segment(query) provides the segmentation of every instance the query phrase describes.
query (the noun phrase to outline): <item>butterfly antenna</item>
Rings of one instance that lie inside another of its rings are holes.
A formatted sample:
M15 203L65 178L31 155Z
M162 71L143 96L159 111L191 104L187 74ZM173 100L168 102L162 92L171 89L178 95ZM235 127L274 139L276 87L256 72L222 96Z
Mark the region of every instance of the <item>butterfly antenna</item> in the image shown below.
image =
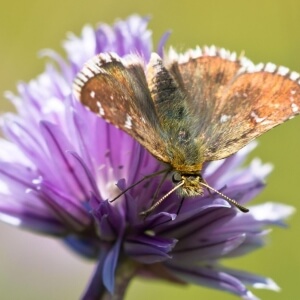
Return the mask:
M114 198L111 200L109 200L110 203L114 202L116 200L121 196L127 192L129 190L142 182L147 179L149 179L158 175L167 171L168 170L164 169L146 176L145 176L141 179L130 186L128 187L119 194Z
M173 188L166 194L162 197L154 204L148 209L144 211L143 211L139 214L142 216L146 216L150 213L159 205L171 194L183 185L184 185L184 181L182 181Z
M246 208L239 204L237 201L230 198L219 191L210 186L206 183L202 182L200 182L201 184L210 190L211 190L216 193L218 194L227 201L232 204L236 207L242 212L246 213L249 212L249 209Z

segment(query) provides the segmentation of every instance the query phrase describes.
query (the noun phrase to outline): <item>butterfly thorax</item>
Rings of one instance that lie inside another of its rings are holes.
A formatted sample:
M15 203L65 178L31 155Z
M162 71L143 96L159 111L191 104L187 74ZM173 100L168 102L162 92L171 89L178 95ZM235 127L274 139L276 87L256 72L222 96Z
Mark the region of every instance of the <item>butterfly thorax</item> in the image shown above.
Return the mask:
M177 184L183 181L183 185L178 189L179 195L188 197L193 196L198 196L203 194L203 187L201 184L203 181L202 177L200 173L202 169L202 163L200 151L198 144L191 139L187 145L178 143L174 143L173 147L169 147L170 162L171 168L174 172L172 178L174 184ZM170 149L173 153L171 154Z

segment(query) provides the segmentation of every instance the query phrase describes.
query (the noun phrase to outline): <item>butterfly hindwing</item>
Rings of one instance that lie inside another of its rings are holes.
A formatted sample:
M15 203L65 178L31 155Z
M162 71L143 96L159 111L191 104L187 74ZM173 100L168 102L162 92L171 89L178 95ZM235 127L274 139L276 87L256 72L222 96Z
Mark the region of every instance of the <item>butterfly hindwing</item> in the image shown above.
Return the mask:
M189 123L190 119L190 114L189 107L186 101L187 97L185 91L183 91L170 72L166 68L163 63L163 61L158 55L153 53L147 68L147 80L150 91L157 113L161 128L163 132L167 150L164 155L168 156L171 164L174 168L178 168L181 165L194 165L201 161L201 157L199 155L199 145L195 141L196 135Z

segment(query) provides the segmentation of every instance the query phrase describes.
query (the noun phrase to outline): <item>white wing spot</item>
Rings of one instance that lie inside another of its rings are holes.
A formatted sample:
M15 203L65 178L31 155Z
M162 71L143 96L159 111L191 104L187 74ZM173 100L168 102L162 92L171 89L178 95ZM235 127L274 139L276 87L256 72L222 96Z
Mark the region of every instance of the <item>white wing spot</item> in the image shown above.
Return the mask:
M237 60L237 56L236 52L232 52L229 57L229 60L232 61L236 61Z
M195 59L202 56L202 49L198 46L197 46L192 53L191 57L194 59Z
M82 71L84 74L85 75L89 78L91 78L95 76L93 72L86 66Z
M276 109L278 109L280 106L280 104L276 103L272 105L274 106L273 107Z
M295 95L296 94L296 90L292 90L289 92L293 95Z
M101 104L98 100L96 103L99 109L99 113L102 117L103 115L104 117L105 113Z
M219 56L223 59L227 59L228 55L228 51L223 48L222 47L219 51Z
M206 47L205 50L205 54L209 56L216 56L217 52L217 50L215 46L213 45L209 47Z
M294 113L298 112L299 108L295 103L292 103L291 106L292 110Z
M168 55L169 57L169 59L171 63L177 61L178 61L179 57L178 53L176 51L173 47L170 47Z
M81 81L85 83L86 81L87 83L88 79L85 75L86 74L84 74L81 72L77 74L77 76Z
M264 125L272 124L272 121L270 121L266 119L266 121L265 119L262 123L261 121L261 124Z
M127 114L126 117L126 119L124 127L128 129L132 129L132 117L131 116Z
M231 117L232 116L223 114L220 119L220 122L223 123L227 122Z
M114 97L111 93L110 98L112 101L114 98Z
M266 121L266 117L262 117L262 118L257 115L253 110L250 115L254 120L256 123L260 123L264 121L265 119Z
M282 76L286 76L289 72L289 69L288 68L283 66L279 66L277 73Z
M239 59L241 66L241 67L238 72L238 75L246 72L249 73L255 72L254 71L254 67L255 67L252 61L251 61L245 57L243 56L244 57L240 57Z
M95 91L91 91L90 94L91 98L95 98Z
M179 54L179 57L178 62L181 64L187 63L189 61L190 57L189 53L187 52L183 54Z
M260 64L255 65L253 69L253 72L261 72L263 70L264 66L264 64L262 63L258 63Z
M106 63L112 62L112 57L108 54L110 53L102 53L97 57L96 55L95 60L95 61L98 65L99 61L99 59L104 61Z
M294 71L293 70L290 74L290 79L294 81L296 81L300 76L300 74Z
M270 73L274 73L276 69L276 65L272 63L271 64L270 62L266 64L264 70L265 71Z
M74 88L78 88L76 89L81 90L81 88L84 84L83 83L79 78L75 78L74 83Z

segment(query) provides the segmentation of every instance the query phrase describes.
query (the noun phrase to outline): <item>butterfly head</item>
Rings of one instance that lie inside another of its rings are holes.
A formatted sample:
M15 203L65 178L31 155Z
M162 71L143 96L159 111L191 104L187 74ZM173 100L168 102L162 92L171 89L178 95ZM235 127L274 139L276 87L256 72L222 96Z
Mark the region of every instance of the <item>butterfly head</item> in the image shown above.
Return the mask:
M199 172L197 173L192 173L188 174L182 173L175 171L172 176L172 181L175 185L179 184L183 182L183 184L178 190L180 195L190 197L195 196L199 196L203 195L203 185L200 183L203 183L203 179Z
M178 172L180 171L175 171L172 176L172 180L176 187L172 190L178 190L181 196L185 197L186 196L190 197L195 196L201 196L204 192L204 188L208 188L208 191L212 191L216 193L239 209L241 211L245 213L250 210L241 205L235 200L230 198L219 191L210 186L206 182L202 177L200 173L187 173L189 174Z

